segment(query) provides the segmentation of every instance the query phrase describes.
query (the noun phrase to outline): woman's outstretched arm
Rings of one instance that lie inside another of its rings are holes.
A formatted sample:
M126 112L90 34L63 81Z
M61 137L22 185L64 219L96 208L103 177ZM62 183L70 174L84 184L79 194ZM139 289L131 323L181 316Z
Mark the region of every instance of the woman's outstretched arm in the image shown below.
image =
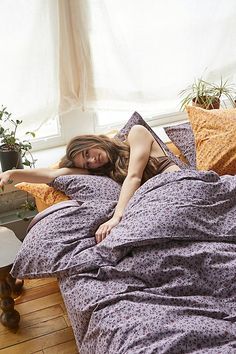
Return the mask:
M128 142L130 146L130 156L127 176L124 181L122 186L121 191L119 198L113 217L99 227L95 234L96 240L97 242L101 242L110 232L112 228L116 226L121 220L126 206L136 190L140 187L143 175L144 170L148 162L150 155L152 144L154 139L147 129L139 125L135 125L130 131L128 138Z
M38 168L34 169L16 169L10 170L0 173L0 188L7 184L11 181L14 183L22 182L39 183L49 183L53 181L57 177L62 175L79 174L88 174L88 171L84 169L74 168L61 168L57 169L47 168Z

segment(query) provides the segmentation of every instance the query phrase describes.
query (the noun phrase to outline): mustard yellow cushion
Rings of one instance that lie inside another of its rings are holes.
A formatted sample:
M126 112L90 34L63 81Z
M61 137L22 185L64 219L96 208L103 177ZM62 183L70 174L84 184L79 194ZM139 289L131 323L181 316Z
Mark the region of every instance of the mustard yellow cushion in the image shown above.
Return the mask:
M58 191L52 187L50 187L46 184L27 183L23 182L15 185L15 187L19 189L27 192L31 194L35 199L36 206L38 211L41 211L54 204L70 199L70 198L60 191Z
M220 175L228 174L232 175L236 175L236 109L229 109L207 110L198 107L188 106L187 109L188 114L195 138L197 167L200 170L212 170L216 172Z

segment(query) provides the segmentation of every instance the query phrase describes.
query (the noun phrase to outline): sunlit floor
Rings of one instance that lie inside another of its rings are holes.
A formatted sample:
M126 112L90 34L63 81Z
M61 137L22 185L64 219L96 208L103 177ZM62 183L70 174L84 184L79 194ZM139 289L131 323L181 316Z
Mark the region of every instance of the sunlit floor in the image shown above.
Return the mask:
M21 317L20 325L18 331L11 331L0 324L0 354L26 354L30 353L45 354L74 354L78 353L73 333L59 289L56 279L52 278L43 279L26 280L24 286L23 294L15 300L16 305L15 309L20 313Z

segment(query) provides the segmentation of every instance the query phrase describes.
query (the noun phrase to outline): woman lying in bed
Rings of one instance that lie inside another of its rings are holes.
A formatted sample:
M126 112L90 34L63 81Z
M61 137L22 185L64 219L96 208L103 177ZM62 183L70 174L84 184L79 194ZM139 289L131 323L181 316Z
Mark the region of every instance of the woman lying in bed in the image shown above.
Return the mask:
M131 129L125 142L109 138L104 135L85 135L76 137L68 144L65 157L61 160L59 169L42 168L31 170L11 170L0 173L0 187L4 186L10 180L16 182L49 183L57 177L62 175L81 174L91 174L108 176L122 185L120 196L112 218L106 222L100 225L95 235L97 242L101 242L120 221L122 217L124 210L128 202L140 185L150 178L157 174L168 172L174 172L180 169L165 153L161 147L154 139L151 133L144 127L140 125L135 125Z

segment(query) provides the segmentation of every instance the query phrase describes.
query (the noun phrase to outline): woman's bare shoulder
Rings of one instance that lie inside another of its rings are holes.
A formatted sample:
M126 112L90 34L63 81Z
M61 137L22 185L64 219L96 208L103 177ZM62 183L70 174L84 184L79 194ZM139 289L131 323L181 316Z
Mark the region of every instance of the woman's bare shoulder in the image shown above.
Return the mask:
M148 129L141 125L134 125L130 130L128 136L128 141L135 139L139 139L139 140L143 138L143 139L147 139L154 140L153 136L152 135L148 130Z

